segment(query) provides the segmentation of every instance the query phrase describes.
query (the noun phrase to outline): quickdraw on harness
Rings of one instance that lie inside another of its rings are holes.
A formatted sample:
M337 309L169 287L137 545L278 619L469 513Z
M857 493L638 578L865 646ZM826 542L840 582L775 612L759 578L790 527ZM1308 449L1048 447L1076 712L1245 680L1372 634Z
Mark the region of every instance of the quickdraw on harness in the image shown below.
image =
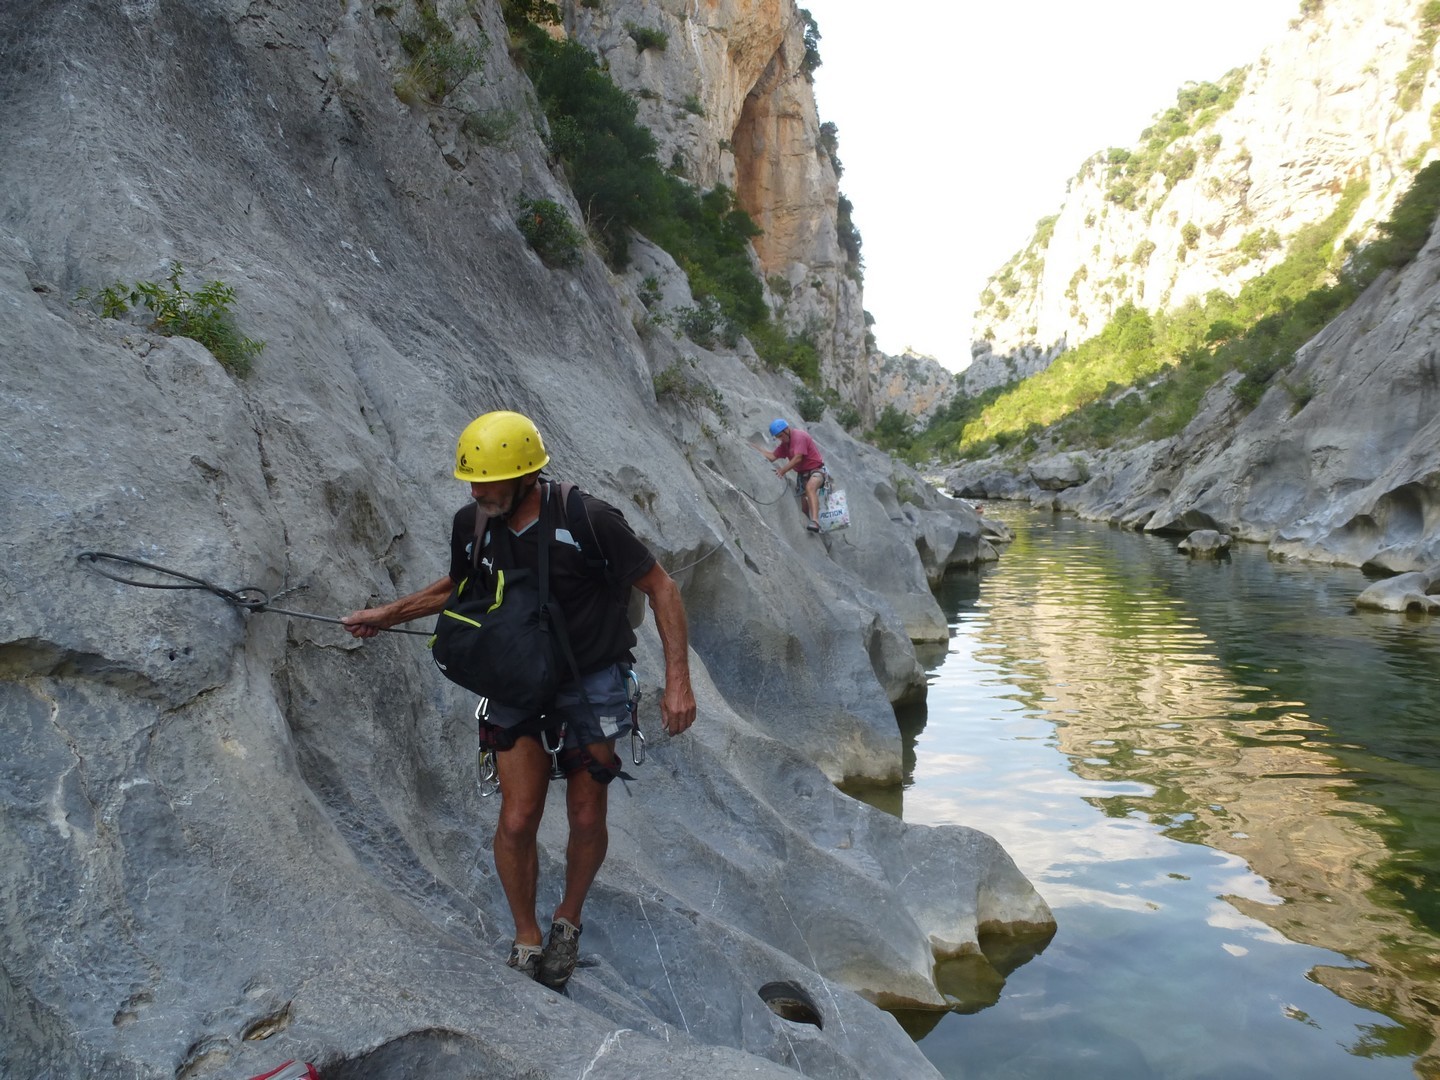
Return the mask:
M485 743L484 733L488 720L489 700L481 698L474 712L479 734L477 757L477 778L481 796L488 797L498 792L500 787L496 751ZM642 693L634 669L627 669L624 674L627 691L626 708L630 715L631 760L636 767L644 764L646 757L646 740L640 725L639 710ZM628 781L636 779L623 770L619 755L611 763L601 763L582 746L571 760L588 771L602 784L608 784L617 778ZM564 723L539 731L541 745L551 758L550 778L556 780L565 778L565 771L561 763L565 740Z

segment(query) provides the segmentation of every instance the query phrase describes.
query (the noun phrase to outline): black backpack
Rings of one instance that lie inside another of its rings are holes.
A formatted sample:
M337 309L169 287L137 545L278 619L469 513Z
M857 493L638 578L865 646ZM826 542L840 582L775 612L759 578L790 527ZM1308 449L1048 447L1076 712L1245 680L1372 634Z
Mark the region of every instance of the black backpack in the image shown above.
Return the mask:
M558 687L570 677L579 682L581 676L570 645L563 611L549 594L549 549L555 538L553 487L559 489L565 524L579 546L589 572L613 582L579 489L570 483L547 484L541 501L538 573L525 569L498 569L493 573L494 589L490 590L478 572L481 545L490 520L477 510L471 575L457 585L456 591L438 617L431 643L433 661L448 679L493 702L528 711L544 711L553 701ZM500 562L507 562L509 535L503 528L492 539Z

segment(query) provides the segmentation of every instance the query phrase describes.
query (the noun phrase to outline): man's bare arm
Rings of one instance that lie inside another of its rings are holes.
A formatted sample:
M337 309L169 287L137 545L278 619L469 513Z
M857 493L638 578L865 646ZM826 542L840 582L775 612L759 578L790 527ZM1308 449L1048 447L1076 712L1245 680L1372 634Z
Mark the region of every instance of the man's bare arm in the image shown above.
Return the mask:
M661 701L662 724L670 735L676 735L688 729L695 720L696 706L690 679L688 660L688 627L679 588L657 561L634 585L647 595L655 618L665 658L665 684Z
M356 638L370 638L393 625L440 613L454 589L454 582L447 576L422 589L378 607L359 610L341 619L341 624Z

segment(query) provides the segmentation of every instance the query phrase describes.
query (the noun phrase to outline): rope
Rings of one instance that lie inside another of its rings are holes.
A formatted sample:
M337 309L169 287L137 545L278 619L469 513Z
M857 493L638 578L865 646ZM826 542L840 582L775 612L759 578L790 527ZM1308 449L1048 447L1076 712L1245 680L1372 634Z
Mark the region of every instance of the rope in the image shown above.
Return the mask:
M87 551L76 554L77 561L105 577L126 585L153 589L209 591L243 612L255 614L268 612L306 619L343 625L339 618L292 610L274 606L270 595L257 587L245 586L233 590L225 589L202 578L144 561L111 553ZM100 559L137 567L177 579L175 583L138 580L123 576L98 564ZM429 636L429 631L394 628L381 628L389 632Z
M732 485L735 490L757 505L764 506L774 505L792 491L792 484L781 477L776 477L782 481L781 493L771 500L759 500L737 485Z
M722 540L702 556L683 567L667 572L673 577L692 568L707 559L725 546L727 541Z

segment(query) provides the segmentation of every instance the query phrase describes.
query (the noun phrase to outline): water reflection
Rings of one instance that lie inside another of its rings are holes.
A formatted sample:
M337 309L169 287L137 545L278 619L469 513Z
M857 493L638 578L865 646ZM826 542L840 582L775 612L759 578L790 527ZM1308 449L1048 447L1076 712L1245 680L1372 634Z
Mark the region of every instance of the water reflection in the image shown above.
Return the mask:
M947 580L945 601L957 614L950 655L933 673L929 705L904 714L907 787L868 799L912 821L968 824L994 833L1055 909L1061 928L1055 947L1015 978L1045 981L1043 1009L1069 1014L1088 1004L1066 999L1109 970L1105 992L1122 1000L1090 1012L1089 1037L1111 1046L1111 1076L1191 1076L1205 1041L1229 1038L1237 1069L1246 1049L1269 1063L1244 1075L1375 1075L1389 1064L1440 1077L1440 1057L1429 1051L1440 1021L1440 747L1433 724L1440 701L1440 623L1356 614L1351 601L1367 582L1356 571L1268 562L1262 549L1242 547L1224 562L1191 562L1166 541L1062 518L1014 513L1015 540L992 571ZM970 1062L991 1025L997 1058L1018 1070L1019 1048L1002 1046L1009 1022L982 1018L1036 1004L1011 986L994 1010L966 1019ZM1186 958L1184 985L1077 935L1168 951ZM993 976L981 970L958 998L987 1005ZM942 1022L921 1044L942 1069L948 1027ZM1093 967L1085 975L1054 971L1082 957ZM1168 1049L1145 1035L1146 1018L1166 1035ZM1043 1056L1015 1075L1047 1075ZM1297 945L1311 947L1296 985ZM1318 982L1339 998L1315 997Z

